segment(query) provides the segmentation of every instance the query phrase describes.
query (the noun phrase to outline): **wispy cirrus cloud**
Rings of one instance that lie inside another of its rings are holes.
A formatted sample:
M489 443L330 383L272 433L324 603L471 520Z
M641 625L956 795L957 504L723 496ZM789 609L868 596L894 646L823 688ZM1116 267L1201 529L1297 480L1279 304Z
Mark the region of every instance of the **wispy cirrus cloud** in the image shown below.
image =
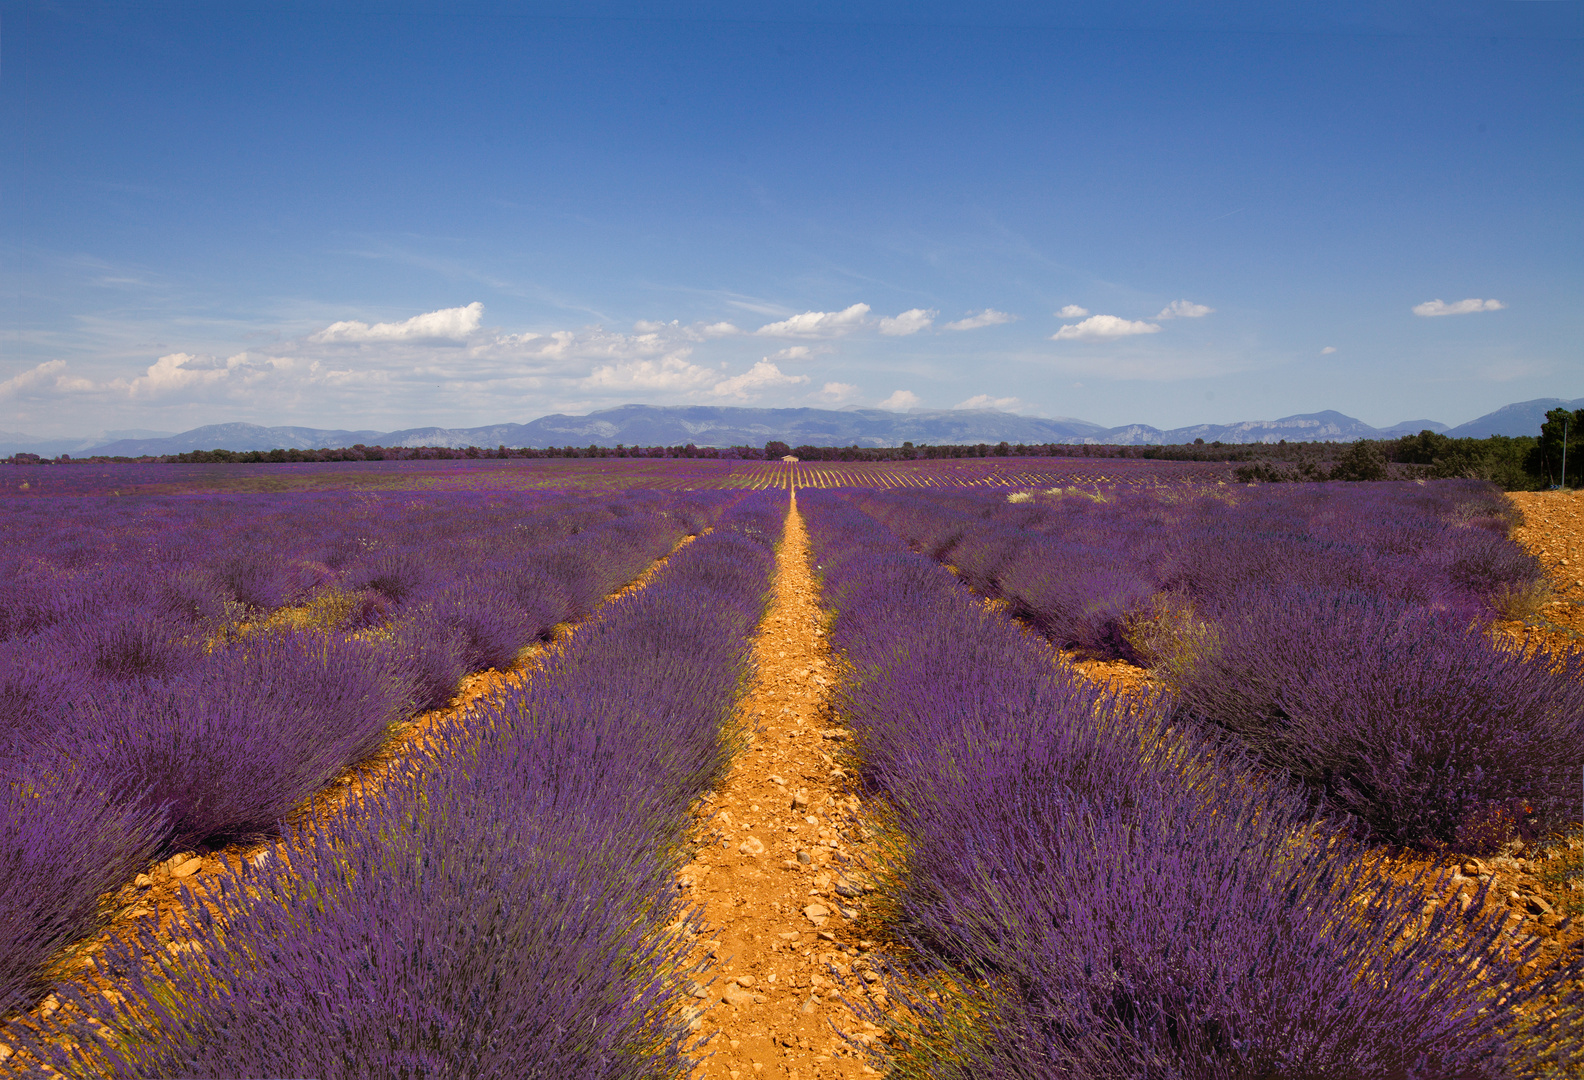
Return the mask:
M1162 329L1159 325L1143 321L1132 321L1114 316L1101 314L1091 316L1075 324L1064 325L1052 336L1052 340L1081 340L1085 341L1110 340L1131 336L1158 333Z
M1015 321L1016 317L1008 313L989 308L977 313L970 313L964 318L943 324L945 329L956 331L964 331L1008 323Z
M1416 305L1411 309L1414 315L1424 317L1433 317L1502 310L1507 306L1499 300L1470 298L1448 304L1439 298Z
M1159 320L1164 320L1176 318L1199 318L1214 313L1215 309L1205 305L1194 303L1184 299L1179 299L1171 302L1159 313L1153 317Z

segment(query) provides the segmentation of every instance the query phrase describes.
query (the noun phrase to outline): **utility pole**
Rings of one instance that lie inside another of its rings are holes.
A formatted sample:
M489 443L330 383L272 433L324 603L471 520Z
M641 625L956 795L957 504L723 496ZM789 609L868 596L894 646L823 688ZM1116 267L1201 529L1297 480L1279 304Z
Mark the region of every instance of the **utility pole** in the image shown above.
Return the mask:
M1565 493L1565 480L1566 452L1568 440L1568 422L1565 418L1564 423L1564 436L1562 446L1561 469L1561 481L1560 488Z

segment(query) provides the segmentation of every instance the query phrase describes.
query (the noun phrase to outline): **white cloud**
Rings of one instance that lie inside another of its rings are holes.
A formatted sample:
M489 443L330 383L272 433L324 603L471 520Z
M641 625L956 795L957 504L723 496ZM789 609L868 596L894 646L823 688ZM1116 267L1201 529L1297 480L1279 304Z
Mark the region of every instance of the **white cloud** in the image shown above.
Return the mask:
M805 360L814 355L810 347L802 345L785 347L765 359L774 360Z
M731 397L740 400L747 400L768 390L809 383L809 376L792 376L782 373L776 365L767 358L758 362L747 372L717 382L710 392L717 397Z
M1065 306L1056 313L1057 317L1064 318L1083 318L1090 314L1089 310L1078 305L1070 304Z
M914 393L908 390L899 389L887 398L877 404L879 409L894 411L905 411L918 407L922 400Z
M1064 325L1052 336L1052 340L1109 340L1129 336L1157 333L1161 329L1158 325L1142 321L1131 321L1109 315L1095 315L1075 324Z
M824 384L817 396L829 402L837 404L845 403L860 393L860 388L856 385L832 381Z
M1014 322L1016 317L1007 313L988 308L976 314L970 314L965 318L944 324L947 330L963 331Z
M717 373L689 362L682 356L668 356L657 360L647 359L603 365L594 369L581 383L586 389L609 391L641 390L675 392L699 390L715 378Z
M476 301L464 307L443 309L419 315L398 323L379 323L371 325L355 320L337 322L311 336L309 340L324 343L399 342L436 341L463 341L478 330L484 308L482 303Z
M74 377L65 374L66 360L57 359L38 364L33 368L0 383L0 398L7 398L42 391L71 391L92 390L93 384L88 380Z
M987 409L1009 411L1019 407L1023 404L1018 397L1005 397L993 398L986 394L979 394L956 404L953 409L969 409L976 410Z
M1321 355L1329 355L1334 353L1338 350L1333 346L1325 346L1320 352Z
M1214 312L1213 308L1201 304L1197 304L1184 299L1173 301L1154 317L1161 320L1176 318L1199 318Z
M901 313L894 317L883 317L879 323L880 334L890 336L905 336L913 334L930 326L938 314L937 310L915 308Z
M740 334L744 332L730 322L720 322L705 324L701 322L686 326L682 326L677 319L666 322L643 320L637 320L634 325L635 330L642 334L667 334L678 335L691 340L706 340Z
M808 311L778 322L767 324L756 331L757 335L781 337L832 337L848 333L863 326L871 309L867 304L857 303L839 312Z
M1438 299L1416 305L1412 309L1414 314L1423 317L1430 317L1465 314L1486 311L1502 310L1507 306L1494 298L1486 300L1470 298L1448 304Z
M217 382L228 378L233 367L240 365L246 354L239 354L225 362L213 357L204 357L183 353L160 356L154 364L148 367L144 377L136 381L144 392L159 394Z

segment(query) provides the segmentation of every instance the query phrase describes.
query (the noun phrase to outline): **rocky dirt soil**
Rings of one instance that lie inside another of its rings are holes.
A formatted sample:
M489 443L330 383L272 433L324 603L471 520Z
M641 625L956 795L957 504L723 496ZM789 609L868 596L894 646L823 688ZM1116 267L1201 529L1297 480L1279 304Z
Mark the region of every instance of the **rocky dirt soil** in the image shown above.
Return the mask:
M1509 496L1524 514L1524 522L1515 530L1514 537L1541 560L1546 569L1553 595L1533 621L1552 634L1559 644L1565 642L1575 648L1584 643L1584 561L1584 495L1577 492L1516 492Z
M858 1049L880 1037L880 1029L854 1015L843 999L885 1003L873 965L879 963L870 884L864 871L875 847L859 800L841 763L846 736L829 710L835 675L802 520L794 505L781 546L773 600L754 644L755 677L740 710L748 745L720 786L704 802L693 834L699 855L678 874L686 896L703 911L705 923L697 949L709 967L696 984L689 1020L706 1043L696 1078L774 1078L855 1077L875 1074Z

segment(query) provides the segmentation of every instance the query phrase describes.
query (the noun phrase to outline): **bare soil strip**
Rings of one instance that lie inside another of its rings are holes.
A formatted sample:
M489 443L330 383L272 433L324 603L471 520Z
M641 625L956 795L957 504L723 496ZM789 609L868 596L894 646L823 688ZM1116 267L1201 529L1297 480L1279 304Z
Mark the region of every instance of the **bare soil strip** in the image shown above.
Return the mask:
M117 981L101 971L95 959L114 938L135 940L141 928L153 926L162 945L174 953L189 947L195 906L207 887L236 881L246 862L284 857L289 865L292 852L286 839L263 844L233 844L221 849L177 853L150 868L103 902L116 914L96 938L67 947L53 963L54 981L108 996L119 994ZM527 673L538 668L582 628L600 620L614 602L645 587L671 557L696 538L688 535L636 579L608 597L591 615L577 623L557 627L554 641L527 649L510 669L477 671L463 678L456 694L446 707L421 713L401 725L377 755L348 769L292 816L294 825L324 819L356 800L378 793L386 778L407 763L421 762L432 755L431 734L444 722L467 718L479 701L506 687L520 684ZM27 1015L35 1022L53 1016L62 1005L56 994L50 994ZM13 1049L0 1041L0 1075L12 1075L12 1069L39 1065L13 1060Z
M874 923L870 886L861 868L871 847L858 800L839 760L846 732L833 726L830 704L836 676L807 549L807 535L794 500L780 550L772 604L754 642L755 678L740 706L740 721L750 735L746 748L721 785L703 804L695 831L699 854L678 876L686 897L705 914L699 955L714 960L695 991L694 1029L708 1040L695 1078L809 1078L875 1075L844 1035L867 1045L880 1035L879 1029L853 1015L842 996L884 1003L878 975L869 971Z
M1524 522L1514 532L1514 538L1541 561L1546 570L1552 596L1534 619L1540 625L1514 629L1515 633L1527 638L1537 634L1552 647L1578 648L1584 641L1584 561L1584 495L1574 492L1512 492L1508 496L1524 513Z

